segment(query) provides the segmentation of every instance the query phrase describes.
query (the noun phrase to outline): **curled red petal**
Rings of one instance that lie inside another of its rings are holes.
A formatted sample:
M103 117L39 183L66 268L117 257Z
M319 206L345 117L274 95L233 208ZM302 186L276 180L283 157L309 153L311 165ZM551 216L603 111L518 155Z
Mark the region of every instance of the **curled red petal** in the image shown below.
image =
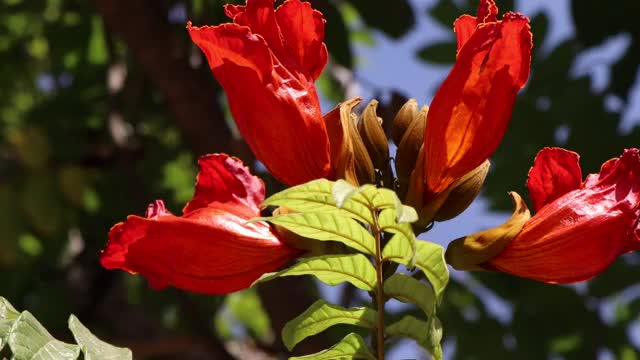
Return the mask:
M320 75L327 63L328 57L327 47L324 43L324 35L325 21L319 11L312 9L308 2L302 2L298 0L286 0L276 11L276 19L282 35L284 46L289 54L302 69L303 73L307 76L309 81L315 81Z
M245 10L245 6L243 5L225 4L224 7L224 11L226 16L230 18L232 20L234 20L236 16L244 12Z
M222 294L232 292L246 288L264 273L275 270L299 254L298 250L293 249L281 242L270 230L266 223L245 223L248 219L214 207L199 208L186 217L165 216L159 219L147 219L131 215L125 222L114 226L109 235L109 242L100 259L102 265L108 269L120 269L134 273L138 273L147 278L151 286L158 289L171 286L194 292L209 294Z
M425 135L425 170L427 190L425 197L430 198L445 189L457 179L477 167L493 153L500 142L508 124L517 93L525 84L529 75L531 56L532 40L528 19L523 15L507 13L503 21L484 24L479 26L462 48L450 73L436 94L429 110Z
M551 202L570 191L578 189L582 186L582 175L579 163L579 156L577 153L560 148L545 148L536 155L533 167L530 169L527 182L527 186L533 205L534 210L537 211L545 205Z
M235 23L239 25L245 26L250 28L252 33L263 37L269 47L274 54L281 62L288 57L282 41L282 35L276 20L274 8L274 0L247 0L245 6L229 8L228 14L231 14Z
M261 179L251 174L248 168L238 159L225 154L212 154L203 156L198 161L200 171L197 177L195 193L193 198L185 207L183 211L186 214L196 209L208 206L211 202L228 203L242 205L259 213L259 206L264 199L265 195L265 189L264 184Z
M640 204L640 149L625 150L622 157L608 161L599 175L594 176L592 181L584 187L567 193L541 209L525 226L515 239L497 256L488 263L493 269L540 281L552 283L571 283L590 279L603 271L620 255L640 248L640 240L637 235L638 211Z
M479 24L493 22L497 21L498 8L493 0L481 0L479 4L476 17L466 14L458 18L454 23L454 30L456 34L458 50L459 51L476 29Z
M192 39L204 52L214 75L226 92L230 108L239 130L257 157L269 170L274 176L286 184L293 185L324 177L330 173L329 143L319 104L319 100L313 83L294 75L279 60L274 54L263 37L252 33L252 29L234 24L226 24L212 27L188 27ZM249 15L249 2L245 13Z
M484 23L495 22L497 21L498 8L494 0L480 0L477 12L477 20L478 24Z
M469 15L465 14L460 17L454 21L454 31L456 35L457 43L457 51L459 52L463 46L475 31L477 27L477 21L476 17Z

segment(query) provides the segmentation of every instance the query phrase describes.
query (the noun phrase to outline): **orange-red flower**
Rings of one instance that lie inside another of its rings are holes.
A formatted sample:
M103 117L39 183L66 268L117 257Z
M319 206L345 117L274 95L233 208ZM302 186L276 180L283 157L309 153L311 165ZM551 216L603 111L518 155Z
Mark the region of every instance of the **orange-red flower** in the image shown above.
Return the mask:
M226 5L225 12L234 22L216 26L194 27L189 24L188 29L192 39L202 50L206 56L213 74L224 89L227 96L231 112L240 132L256 156L276 178L289 185L295 185L319 178L334 177L330 156L330 146L314 83L327 63L327 49L323 42L325 21L320 12L312 9L309 3L293 0L287 0L274 11L274 0L247 0L246 6Z
M435 95L428 112L424 143L425 189L424 197L427 202L446 189L455 181L479 166L495 151L505 132L518 91L524 86L528 78L530 69L532 41L528 18L518 13L506 13L501 20L497 20L497 8L493 0L481 0L476 18L466 14L455 21L454 26L457 35L458 47L457 58L452 70Z
M520 232L504 249L501 253L486 264L488 268L549 283L571 283L590 279L603 271L621 254L640 249L640 230L638 223L640 212L640 149L628 149L619 157L605 162L598 174L590 174L583 183L577 154L558 148L545 148L537 156L530 171L527 184L537 214L526 223Z
M260 216L259 204L264 200L265 192L263 181L251 174L241 161L224 154L203 156L198 162L201 170L198 176L194 198L185 206L182 216L175 216L165 209L163 202L159 200L149 206L146 217L131 215L127 220L112 227L106 249L101 254L100 262L106 269L120 269L133 273L139 273L147 279L151 287L160 289L171 286L199 293L220 294L236 291L247 287L264 273L275 270L290 260L300 255L300 251L284 244L265 222L246 223L249 219Z

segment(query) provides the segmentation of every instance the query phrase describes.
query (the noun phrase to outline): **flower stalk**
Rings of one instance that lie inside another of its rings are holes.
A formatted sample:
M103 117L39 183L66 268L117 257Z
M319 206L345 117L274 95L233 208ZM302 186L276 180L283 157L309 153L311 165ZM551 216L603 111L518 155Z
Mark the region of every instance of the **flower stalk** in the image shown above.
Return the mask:
M372 231L376 244L376 251L374 265L375 265L377 281L375 292L375 302L377 309L376 343L377 355L379 360L384 360L384 307L385 303L384 288L383 263L382 250L382 231L379 225L377 212L373 207L371 210L373 221Z

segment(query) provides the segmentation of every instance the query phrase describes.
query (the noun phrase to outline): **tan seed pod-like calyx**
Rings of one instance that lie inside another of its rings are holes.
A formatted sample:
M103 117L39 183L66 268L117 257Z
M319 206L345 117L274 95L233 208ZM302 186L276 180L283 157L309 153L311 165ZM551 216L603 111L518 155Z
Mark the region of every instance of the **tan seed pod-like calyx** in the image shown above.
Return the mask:
M421 147L423 146L428 108L424 105L414 118L405 132L398 146L395 159L396 173L399 184L399 194L400 198L404 198L408 190L411 174L416 166L422 166L422 164L417 164L417 160Z
M470 205L480 192L490 168L490 162L487 160L480 165L480 166L458 179L450 186L451 190L443 204L436 213L434 221L445 221L453 218L460 214Z
M416 117L418 113L418 102L414 99L409 99L400 109L397 113L392 122L391 135L394 144L399 145L401 141L403 136L407 130L410 125Z
M375 173L372 161L362 140L358 132L356 125L356 116L352 112L353 108L359 104L361 100L360 98L355 98L346 101L340 104L333 110L326 114L324 118L328 133L331 147L331 159L335 172L336 179L345 179L351 183L357 185L368 183L373 183L375 179Z
M383 171L387 170L386 169L389 157L389 150L388 141L382 126L382 118L378 117L376 112L378 104L378 101L374 99L370 101L363 111L358 122L357 128L359 133L372 161L374 167Z

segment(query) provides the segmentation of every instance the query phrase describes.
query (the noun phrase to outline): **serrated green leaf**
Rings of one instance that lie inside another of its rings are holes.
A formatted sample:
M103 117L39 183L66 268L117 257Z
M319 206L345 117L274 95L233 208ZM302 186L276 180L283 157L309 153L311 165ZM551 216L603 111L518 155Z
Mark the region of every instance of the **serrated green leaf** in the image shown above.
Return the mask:
M425 321L419 320L413 316L407 315L397 322L390 325L385 328L385 332L389 335L414 339L418 344L428 350L431 354L434 360L442 360L442 354L440 342L442 338L442 327L438 318L434 316L430 317L429 321Z
M0 351L3 349L7 341L13 322L19 317L19 313L4 297L0 297Z
M376 326L377 312L372 309L364 307L347 309L336 305L330 304L323 300L318 300L304 312L286 324L282 331L282 339L286 347L290 350L301 341L308 337L319 333L334 325L341 324L353 325L371 329Z
M376 273L373 266L367 257L362 254L352 254L348 255L329 255L305 259L290 267L279 272L265 274L255 282L262 282L271 280L278 277L308 275L314 275L321 281L329 285L334 286L346 281L359 288L366 291L372 291L376 285Z
M76 316L71 315L68 321L68 325L77 343L82 349L85 360L121 360L132 359L132 352L127 348L116 347L101 340L91 333L92 332L82 324Z
M449 281L449 271L444 258L444 250L440 245L430 242L416 240L415 264L425 275L433 287L439 301L441 301L441 296ZM396 235L389 242L385 247L382 254L385 261L390 261L409 266L411 259L407 254L411 254L406 241Z
M343 215L348 216L365 223L372 224L372 216L367 203L362 198L354 199L346 203L340 208L338 208L332 193L333 182L325 179L319 179L307 183L290 188L275 194L270 197L263 202L262 206L274 205L286 207L292 210L300 212L322 212L331 213L336 212Z
M15 359L50 360L56 360L77 359L80 353L80 346L64 343L55 339L28 311L24 311L14 322L10 331L8 342Z
M385 250L388 246L397 247L386 252L397 250L396 254L402 254L402 256L408 259L406 265L411 268L415 265L417 240L410 223L398 223L395 217L396 213L394 209L385 209L380 214L378 218L378 224L383 231L394 234L393 237L383 250L383 257L385 257ZM397 241L404 242L404 244L397 244Z
M384 291L386 296L394 298L402 302L416 304L424 311L427 317L432 315L435 305L435 295L434 291L430 286L423 283L410 276L400 273L396 273L384 281Z
M340 360L357 359L376 360L376 357L371 352L361 337L355 333L351 333L346 336L338 343L326 350L313 354L297 357L292 357L288 360Z
M375 254L375 240L371 234L361 225L350 217L345 217L335 213L298 213L272 217L262 219L273 224L281 226L298 235L309 238L322 241L338 241L360 252L371 255Z

